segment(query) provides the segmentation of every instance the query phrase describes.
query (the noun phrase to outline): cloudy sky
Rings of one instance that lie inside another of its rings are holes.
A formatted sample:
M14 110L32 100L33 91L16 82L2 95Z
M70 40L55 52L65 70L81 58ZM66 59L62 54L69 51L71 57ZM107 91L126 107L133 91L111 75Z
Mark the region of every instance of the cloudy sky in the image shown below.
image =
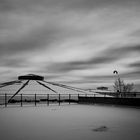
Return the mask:
M111 86L115 78L113 74L113 70L118 70L122 78L127 82L134 82L136 86L140 84L140 4L139 0L0 0L0 74L1 76L0 81L16 80L18 75L28 74L30 73L42 75L49 81L55 81L79 87L89 88L93 88L97 86Z

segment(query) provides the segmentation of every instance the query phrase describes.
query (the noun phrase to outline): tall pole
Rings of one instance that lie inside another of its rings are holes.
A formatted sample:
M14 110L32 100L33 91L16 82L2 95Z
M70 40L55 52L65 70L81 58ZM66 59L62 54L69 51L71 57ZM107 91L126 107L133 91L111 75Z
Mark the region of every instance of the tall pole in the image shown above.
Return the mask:
M121 93L121 83L119 74L117 70L114 70L113 73L117 75L117 79L119 86L118 84L119 88L118 90L117 88L117 92Z

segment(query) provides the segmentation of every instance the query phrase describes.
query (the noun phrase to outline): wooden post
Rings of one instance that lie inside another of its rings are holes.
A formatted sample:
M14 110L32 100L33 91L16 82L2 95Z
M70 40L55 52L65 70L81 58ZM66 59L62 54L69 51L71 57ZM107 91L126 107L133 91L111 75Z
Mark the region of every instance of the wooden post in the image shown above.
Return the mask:
M69 94L69 103L70 105L71 95L71 94Z
M5 94L5 107L7 107L7 94Z
M21 95L21 108L22 106L22 93Z
M47 94L47 104L49 107L49 94Z
M36 105L36 93L35 95L35 107Z
M60 99L61 101L60 95L59 93L59 102L58 100L60 106Z

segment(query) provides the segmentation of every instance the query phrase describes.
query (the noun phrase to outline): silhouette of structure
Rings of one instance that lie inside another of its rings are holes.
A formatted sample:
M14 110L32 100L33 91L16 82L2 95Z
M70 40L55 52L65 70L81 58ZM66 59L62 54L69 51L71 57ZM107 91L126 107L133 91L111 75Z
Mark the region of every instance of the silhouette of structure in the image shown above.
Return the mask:
M100 86L102 87L97 87L97 90L108 90L108 87Z
M0 89L8 87L10 87L9 90L13 89L9 86L13 86L14 85L17 89L12 93L10 98L8 99L8 103L11 102L11 101L16 95L20 93L24 93L25 95L25 91L28 90L27 94L28 93L29 95L29 91L33 91L34 93L38 92L34 89L37 87L42 87L44 91L43 93L48 94L50 91L50 94L61 94L62 89L68 90L68 94L76 92L77 94L82 93L86 94L88 93L87 91L83 89L70 86L69 86L62 84L54 82L51 82L45 81L43 76L36 75L32 74L27 74L29 75L23 75L18 77L18 80L2 83L0 85ZM29 85L32 86L32 89L30 89ZM64 94L67 92L62 93ZM34 85L34 86L31 85L35 84ZM58 89L59 87L59 91Z
M43 76L40 76L32 74L27 74L29 75L20 76L19 75L18 80L42 80L43 82L44 78Z

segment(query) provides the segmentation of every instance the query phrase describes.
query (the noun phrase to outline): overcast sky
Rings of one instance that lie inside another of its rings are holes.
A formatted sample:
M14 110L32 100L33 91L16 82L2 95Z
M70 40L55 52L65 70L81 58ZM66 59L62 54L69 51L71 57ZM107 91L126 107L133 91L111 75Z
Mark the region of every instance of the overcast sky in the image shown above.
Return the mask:
M140 83L140 0L0 0L0 74L1 76L0 81L16 80L17 76L31 73L45 76L46 80L51 81L58 81L64 84L71 84L79 87L92 88L96 86L105 86L112 85L115 78L113 74L113 70L118 70L122 78L127 82L133 82L138 86Z

